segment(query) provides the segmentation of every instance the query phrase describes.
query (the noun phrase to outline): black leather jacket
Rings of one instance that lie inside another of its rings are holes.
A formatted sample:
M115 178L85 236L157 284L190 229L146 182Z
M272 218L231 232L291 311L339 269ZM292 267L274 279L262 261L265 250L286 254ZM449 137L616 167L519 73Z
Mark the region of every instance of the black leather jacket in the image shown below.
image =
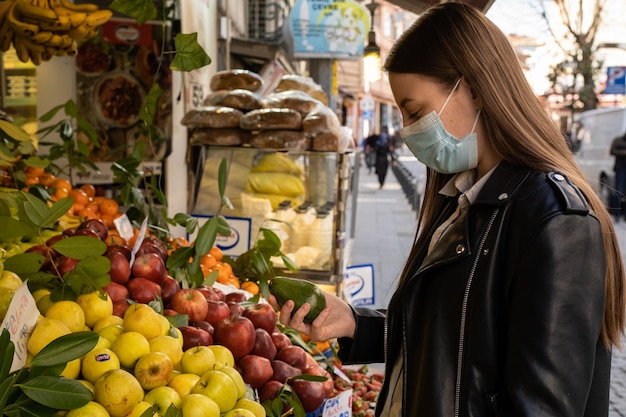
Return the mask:
M599 223L579 191L562 174L536 172L502 161L493 173L466 214L463 222L445 235L436 252L420 257L419 266L394 294L386 314L366 308L354 308L357 325L354 339L340 339L339 357L346 363L387 362L386 377L377 408L377 416L389 390L388 380L399 353L403 351L403 417L485 417L489 416L544 417L596 417L608 415L608 405L611 353L605 349L600 337L605 295L605 256ZM457 204L451 197L449 209L440 217L443 222Z

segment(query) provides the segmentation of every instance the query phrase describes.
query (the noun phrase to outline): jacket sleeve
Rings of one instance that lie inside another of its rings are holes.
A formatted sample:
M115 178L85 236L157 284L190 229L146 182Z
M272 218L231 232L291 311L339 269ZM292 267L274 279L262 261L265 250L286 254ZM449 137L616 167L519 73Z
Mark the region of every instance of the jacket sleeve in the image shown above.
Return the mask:
M516 416L533 417L582 416L590 393L592 379L602 365L596 363L597 349L605 349L599 340L603 317L605 294L605 254L599 222L593 215L561 214L544 221L528 243L513 274L508 293L510 307L508 344L505 375L508 393L511 397ZM607 357L605 351L597 357Z
M356 322L356 326L354 338L340 338L338 355L340 360L346 364L356 364L379 363L384 362L385 316L384 312L377 310L359 307L352 307L353 312Z

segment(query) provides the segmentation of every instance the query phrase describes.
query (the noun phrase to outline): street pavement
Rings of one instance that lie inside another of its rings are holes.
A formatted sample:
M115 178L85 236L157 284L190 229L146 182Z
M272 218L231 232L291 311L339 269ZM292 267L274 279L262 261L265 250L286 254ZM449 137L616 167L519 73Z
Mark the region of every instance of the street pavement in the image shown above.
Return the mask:
M362 161L358 174L358 189L354 232L348 265L374 265L374 308L385 308L392 294L412 244L416 229L417 215L391 169L388 172L383 188L379 188L378 180L374 171L370 174ZM626 340L624 340L624 350L613 352L609 417L626 417ZM399 161L405 167L423 184L425 172L422 165L410 154L405 150L400 153ZM623 256L626 261L626 220L615 225Z

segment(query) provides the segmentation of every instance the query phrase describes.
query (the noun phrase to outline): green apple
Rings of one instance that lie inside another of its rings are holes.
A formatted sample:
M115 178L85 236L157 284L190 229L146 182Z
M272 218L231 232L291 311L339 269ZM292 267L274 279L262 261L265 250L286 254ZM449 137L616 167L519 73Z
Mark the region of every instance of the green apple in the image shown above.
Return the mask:
M12 271L4 270L0 276L0 287L8 288L10 289L17 290L23 283L20 277Z
M213 369L215 362L215 357L213 351L207 346L200 345L195 347L190 348L183 352L181 359L180 365L182 373L192 373L201 376L208 371Z
M173 376L173 365L171 359L166 354L159 352L149 352L140 357L136 363L134 369L134 375L140 383L143 388L148 391L158 387L167 385Z
M183 417L220 417L220 409L216 402L210 398L202 394L193 394L193 393L183 397L182 402L181 409Z
M234 367L235 362L234 357L231 351L226 347L222 345L210 345L209 348L213 351L215 358L215 364L214 368L218 369L223 366L227 366Z
M9 308L11 302L15 293L15 290L3 287L0 287L0 322L4 319Z
M232 378L226 374L215 370L211 370L201 375L200 379L197 383L192 392L195 393L203 394L215 401L219 407L222 414L234 407L238 398L238 390L236 385Z
M245 409L249 410L253 413L255 417L266 417L266 412L264 407L259 402L252 400L248 398L240 398L235 405L235 409Z
M108 411L100 404L94 401L89 401L87 404L79 408L74 409L67 412L66 417L109 417Z
M120 359L121 367L130 370L134 369L134 366L141 356L150 352L150 346L148 340L140 333L132 331L126 331L119 335L112 343L110 349L116 353ZM112 326L117 326L119 325L112 324L104 328L103 331Z
M229 366L225 366L217 370L217 371L225 373L234 381L237 387L238 399L244 397L246 393L246 385L241 374L234 368Z
M156 406L157 412L161 415L165 415L170 405L174 405L176 408L180 408L181 404L181 397L175 389L168 386L160 386L149 391L145 395L143 400Z
M179 373L174 375L168 384L168 385L176 390L182 398L191 393L194 387L201 377L192 373Z
M125 417L144 397L144 391L135 377L130 372L120 369L108 371L98 379L94 385L94 400L104 406L112 417Z

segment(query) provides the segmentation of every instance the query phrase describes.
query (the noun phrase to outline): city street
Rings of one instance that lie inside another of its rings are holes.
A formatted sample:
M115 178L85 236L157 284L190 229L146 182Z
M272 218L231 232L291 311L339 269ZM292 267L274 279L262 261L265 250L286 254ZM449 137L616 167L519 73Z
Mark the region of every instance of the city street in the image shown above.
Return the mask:
M351 261L348 265L360 265L373 264L375 279L375 308L384 308L392 295L399 274L412 244L416 225L416 216L392 171L388 172L384 186L381 190L375 173L369 173L363 162L358 174L358 190L354 239L351 252ZM609 417L626 417L626 340L624 340L624 350L613 352ZM407 152L403 152L398 160L418 179L424 175L423 165ZM615 226L624 260L626 258L626 221L622 221Z

